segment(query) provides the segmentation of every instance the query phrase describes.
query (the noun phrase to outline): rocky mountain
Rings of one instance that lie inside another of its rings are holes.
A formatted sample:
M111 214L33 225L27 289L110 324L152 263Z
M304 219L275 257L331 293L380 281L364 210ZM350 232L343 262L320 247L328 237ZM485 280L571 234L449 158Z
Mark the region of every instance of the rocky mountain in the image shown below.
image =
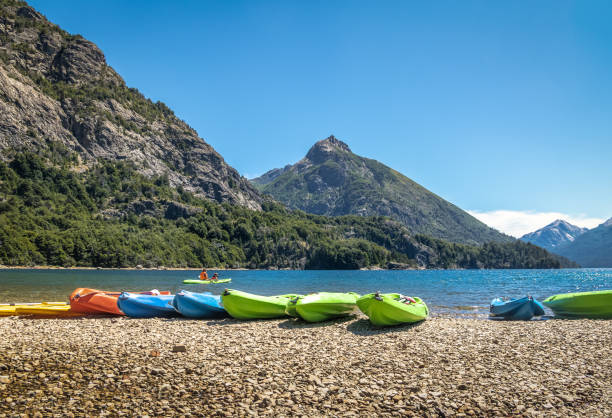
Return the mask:
M585 232L572 241L560 245L554 249L554 252L579 263L583 267L612 267L612 217L599 226Z
M41 154L59 144L77 153L83 171L100 159L134 162L140 173L150 176L166 175L171 185L219 202L228 202L259 210L263 199L250 183L224 161L222 157L191 128L162 103L149 100L135 89L127 87L123 79L106 63L105 56L96 45L80 36L68 34L24 2L12 0L0 0L0 158L6 162L16 152L31 151Z
M291 165L284 166L286 167L273 169L265 173L261 176L250 180L256 187L260 188L273 181L279 176L291 168Z
M513 239L489 227L459 208L436 195L400 173L375 160L362 157L353 153L347 144L331 136L316 143L302 160L293 165L269 171L260 177L252 180L261 190L290 207L315 214L334 216L352 214L366 216L379 215L388 216L401 222L413 233L419 233L460 243L479 244L492 241L509 242Z
M396 221L382 217L323 217L290 210L265 198L162 102L153 103L131 88L107 65L103 53L91 42L60 29L22 1L0 0L0 264L14 265L189 267L312 268L560 268L568 262L538 247L518 241L473 246L451 243L424 235L415 235ZM393 193L399 182L408 182L421 210L428 210L430 223L440 219L447 232L456 227L448 220L449 216L464 226L463 212L378 163L355 156L342 163L324 161L329 154L351 155L349 148L332 138L309 152L308 163L319 168L312 175L316 184L337 183L336 173L348 185L355 172L362 172L364 180L350 189L359 198L373 199L366 193L373 184L386 185ZM261 178L265 186L277 183L296 167L288 166ZM414 231L439 230L429 225ZM374 204L395 207L379 199ZM387 188L379 195L388 200ZM373 208L364 204L366 214ZM416 220L424 219L419 211Z
M520 238L520 240L534 244L553 252L558 247L563 244L572 242L579 236L588 231L588 228L582 228L571 224L562 220L557 220L534 232L526 234Z

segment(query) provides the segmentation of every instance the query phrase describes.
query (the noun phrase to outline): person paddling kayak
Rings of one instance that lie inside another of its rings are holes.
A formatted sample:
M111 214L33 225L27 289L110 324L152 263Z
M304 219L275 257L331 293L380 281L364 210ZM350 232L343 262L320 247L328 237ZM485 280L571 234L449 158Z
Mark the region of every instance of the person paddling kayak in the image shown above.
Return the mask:
M214 273L211 279L211 281L215 281L219 280L218 274L216 273Z
M200 280L208 280L208 276L207 272L205 268L203 268L202 271L199 276Z

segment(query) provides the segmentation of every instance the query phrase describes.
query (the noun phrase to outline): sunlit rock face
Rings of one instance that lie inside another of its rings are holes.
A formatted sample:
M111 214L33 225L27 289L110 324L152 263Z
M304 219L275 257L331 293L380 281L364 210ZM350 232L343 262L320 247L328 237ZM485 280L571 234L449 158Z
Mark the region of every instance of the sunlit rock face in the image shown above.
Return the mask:
M0 7L0 158L7 160L12 152L20 150L43 152L58 143L77 153L82 161L82 169L87 169L99 159L124 160L133 162L144 175L167 175L171 184L216 201L242 205L254 209L259 209L262 199L253 186L234 169L190 127L161 102L154 103L142 96L136 89L128 88L123 80L106 62L103 52L94 44L78 35L70 35L49 21L31 7L9 2Z

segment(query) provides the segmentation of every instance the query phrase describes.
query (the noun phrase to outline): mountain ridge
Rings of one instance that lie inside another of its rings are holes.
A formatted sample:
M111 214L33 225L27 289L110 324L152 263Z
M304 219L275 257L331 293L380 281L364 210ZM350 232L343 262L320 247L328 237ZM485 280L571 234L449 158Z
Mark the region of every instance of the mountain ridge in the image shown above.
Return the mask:
M412 233L420 233L460 243L479 244L490 241L509 242L514 239L487 226L456 206L431 192L395 170L375 160L355 155L346 143L332 135L327 138L316 142L301 160L282 169L274 169L251 181L262 191L290 207L319 215L336 216L351 214L366 216L388 216L406 225Z
M555 248L553 252L576 262L583 267L612 267L612 217L598 226L585 232L579 236L572 242L567 242Z
M44 152L49 149L51 143L58 143L77 153L85 170L100 159L133 161L141 172L149 176L167 175L171 185L219 202L229 202L257 210L261 209L262 198L255 188L233 168L189 126L161 102L153 103L134 88L127 87L124 81L106 62L103 52L93 43L78 35L68 34L24 2L11 0L1 0L0 5L0 94L4 99L0 101L0 158L6 161L16 152L25 151Z
M534 244L546 249L554 252L554 249L566 243L572 242L579 236L588 231L588 228L584 228L573 225L566 221L559 219L533 232L523 235L520 240Z

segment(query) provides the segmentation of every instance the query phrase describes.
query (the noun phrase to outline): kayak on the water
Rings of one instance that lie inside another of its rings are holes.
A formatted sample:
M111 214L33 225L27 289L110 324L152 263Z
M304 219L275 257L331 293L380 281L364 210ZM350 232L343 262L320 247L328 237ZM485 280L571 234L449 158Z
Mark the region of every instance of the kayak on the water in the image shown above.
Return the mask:
M210 280L191 279L187 279L182 282L185 284L212 284L223 283L227 283L231 282L231 278L227 278L223 279L219 279L215 280L208 279Z
M199 284L206 283L204 284L211 283L227 283L232 280L228 278L222 280L218 275L218 273L214 273L210 278L205 268L204 267L198 277L199 280L192 280L188 279L183 281L184 284Z

